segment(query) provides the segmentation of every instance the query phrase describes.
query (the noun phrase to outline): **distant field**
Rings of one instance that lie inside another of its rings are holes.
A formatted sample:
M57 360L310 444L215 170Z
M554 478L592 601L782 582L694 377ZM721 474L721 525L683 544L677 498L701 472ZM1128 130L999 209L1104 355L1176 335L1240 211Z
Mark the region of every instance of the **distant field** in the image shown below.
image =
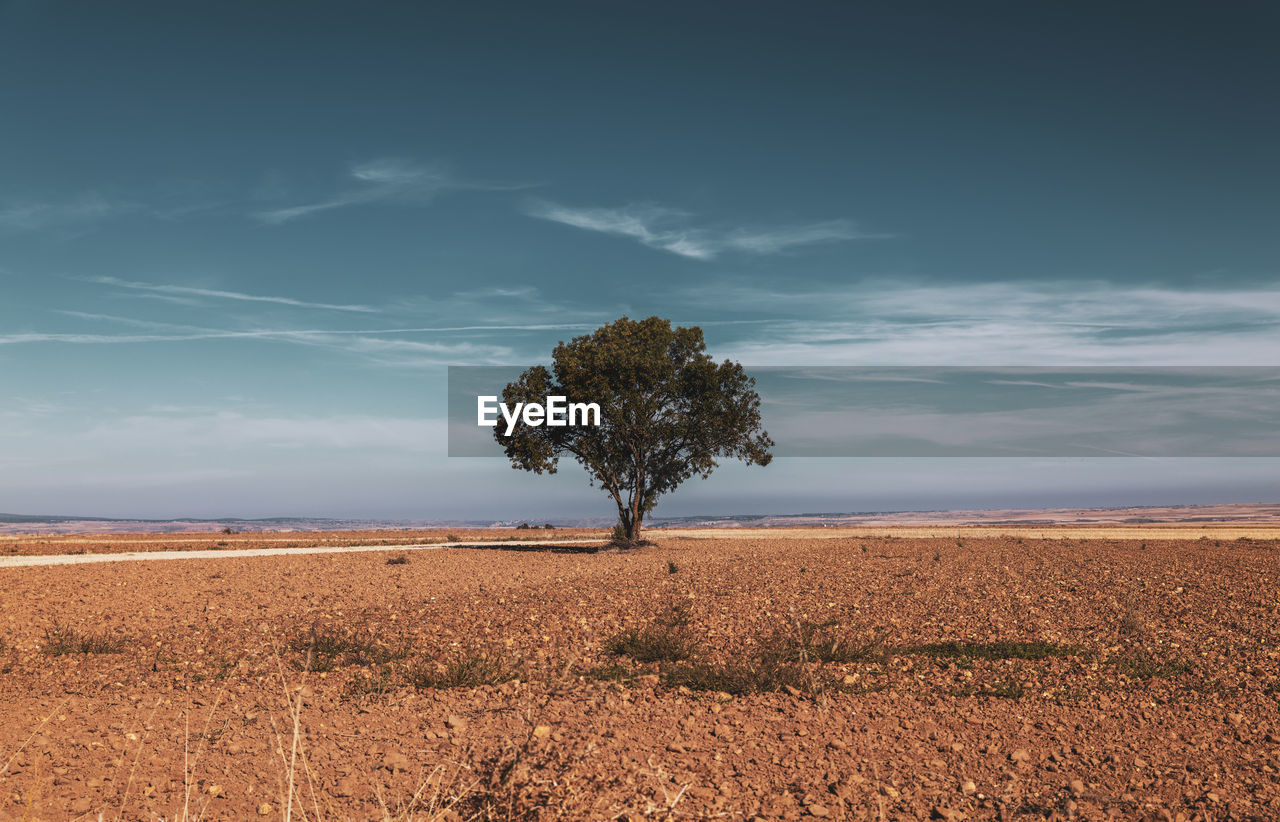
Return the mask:
M609 538L608 529L591 528L527 529L502 528L475 528L469 529L359 530L275 533L265 532L223 534L218 532L170 534L112 534L0 535L0 555L43 555L156 551L220 550L325 546L390 546L414 543L430 544L463 541L553 542L571 540L598 539L602 544ZM1280 539L1280 523L1257 522L1186 524L1170 523L1087 525L1012 524L992 526L938 523L925 525L737 528L661 528L646 532L655 539L748 540L780 538L793 539L845 539L862 537L963 538L1100 539L1257 540Z
M650 525L656 528L705 529L829 527L1029 527L1074 525L1088 527L1148 525L1199 527L1280 526L1280 504L1266 503L1107 508L1005 509L762 515L710 517L653 518ZM407 520L350 520L277 518L264 520L105 520L80 517L64 518L0 514L0 541L8 535L22 540L33 535L114 535L125 537L147 534L158 537L195 538L221 531L226 526L245 534L307 536L319 534L420 533L505 530L504 523ZM559 521L562 530L608 528L613 523L606 518Z
M935 525L706 529L662 529L660 536L705 539L753 539L775 537L818 539L840 539L862 536L885 537L1014 537L1040 539L1164 539L1191 540L1203 538L1215 540L1248 539L1280 539L1280 523L1270 524L1243 523L1191 525L1177 523L1149 524L1091 526L1068 524L1057 525L1029 524L1015 524L994 526L941 524Z
M655 547L601 553L475 548L0 569L0 819L283 818L293 780L291 819L639 819L644 818L941 819L1275 819L1280 817L1280 635L1275 593L1280 577L1280 541L1275 530L1139 528L1017 528L784 529L653 533ZM17 541L20 550L263 542L263 535L206 535L191 540L135 537ZM352 533L278 536L280 540L354 544ZM510 531L520 541L579 533ZM405 540L394 532L353 536L356 541Z
M272 533L135 534L0 536L0 555L40 555L150 551L215 550L327 546L369 546L417 543L442 543L452 541L491 541L534 542L595 537L606 540L608 532L598 529L519 530L515 529L424 530L306 532Z

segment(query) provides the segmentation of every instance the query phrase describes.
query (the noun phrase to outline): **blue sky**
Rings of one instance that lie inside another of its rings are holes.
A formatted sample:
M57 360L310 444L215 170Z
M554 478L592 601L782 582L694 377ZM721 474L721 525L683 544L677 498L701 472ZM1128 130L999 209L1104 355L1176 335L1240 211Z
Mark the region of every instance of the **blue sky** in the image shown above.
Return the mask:
M551 517L599 514L608 507L575 470L556 478L522 476L496 461L445 458L445 366L536 362L558 341L625 314L702 324L713 353L758 365L1276 365L1280 336L1280 182L1277 11L1272 4L733 4L345 4L73 4L6 0L0 13L0 511L145 516ZM659 513L725 513L973 506L1244 501L1277 497L1280 469L1273 460L795 460L735 470L681 490Z

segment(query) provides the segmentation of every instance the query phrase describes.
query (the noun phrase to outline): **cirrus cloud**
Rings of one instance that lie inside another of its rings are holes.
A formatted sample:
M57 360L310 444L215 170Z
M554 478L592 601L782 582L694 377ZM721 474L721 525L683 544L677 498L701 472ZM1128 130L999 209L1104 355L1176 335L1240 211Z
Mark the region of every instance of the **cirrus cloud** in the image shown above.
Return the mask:
M892 235L867 232L851 220L839 219L787 226L719 228L698 226L692 223L693 216L690 212L651 204L636 204L618 208L600 207L578 208L543 200L534 200L525 205L525 213L529 216L581 229L632 239L648 247L699 260L710 260L728 252L762 255L778 254L795 248L817 244L888 238Z

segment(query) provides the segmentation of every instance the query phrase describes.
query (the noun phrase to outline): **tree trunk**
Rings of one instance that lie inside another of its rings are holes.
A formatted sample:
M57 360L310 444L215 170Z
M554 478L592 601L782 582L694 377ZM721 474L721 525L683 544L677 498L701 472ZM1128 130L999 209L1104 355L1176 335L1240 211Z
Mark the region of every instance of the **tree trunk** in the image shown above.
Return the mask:
M638 486L631 501L631 508L630 515L628 519L628 541L634 543L639 541L644 513L643 502L643 488Z
M625 505L619 502L619 523L623 532L623 539L628 543L636 543L640 538L643 515L643 511L630 509Z

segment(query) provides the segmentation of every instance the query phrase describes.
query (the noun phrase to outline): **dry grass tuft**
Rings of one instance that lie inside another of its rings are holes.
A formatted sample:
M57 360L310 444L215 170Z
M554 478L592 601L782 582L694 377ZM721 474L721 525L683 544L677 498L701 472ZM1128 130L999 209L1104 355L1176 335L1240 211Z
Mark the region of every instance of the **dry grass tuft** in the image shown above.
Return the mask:
M815 662L844 664L873 661L882 663L888 658L884 635L878 634L861 642L842 629L837 621L823 623L805 622L795 622L786 629L778 630L762 644L759 654L765 657L772 657L784 662Z
M772 659L756 658L749 661L725 664L695 663L672 666L662 672L662 683L672 687L685 687L691 690L719 692L737 695L783 691L814 694L822 689L803 666Z
M111 654L124 652L125 640L113 637L105 631L96 634L82 633L71 627L56 623L44 631L45 641L42 649L44 653L56 656L74 654Z
M637 662L645 663L660 662L678 662L692 658L698 650L699 640L692 626L692 618L688 604L684 602L677 602L672 604L650 624L641 628L633 628L612 637L605 645L605 651L616 656L627 656Z
M911 646L903 649L904 653L938 658L979 659L994 661L1015 659L1020 660L1039 660L1051 658L1072 656L1080 652L1076 648L1039 641L1011 641L1004 640L991 642L969 642L951 641Z
M471 688L489 685L497 685L520 678L521 671L518 662L509 660L499 654L482 651L471 651L449 660L443 664L432 662L421 663L406 670L405 677L408 683L417 689L429 689L467 687Z
M292 649L301 656L297 663L299 670L319 672L329 672L341 667L356 665L367 666L384 665L405 659L412 653L411 644L406 640L391 642L375 637L373 631L362 624L352 628L315 624L305 632L296 636L290 644Z

